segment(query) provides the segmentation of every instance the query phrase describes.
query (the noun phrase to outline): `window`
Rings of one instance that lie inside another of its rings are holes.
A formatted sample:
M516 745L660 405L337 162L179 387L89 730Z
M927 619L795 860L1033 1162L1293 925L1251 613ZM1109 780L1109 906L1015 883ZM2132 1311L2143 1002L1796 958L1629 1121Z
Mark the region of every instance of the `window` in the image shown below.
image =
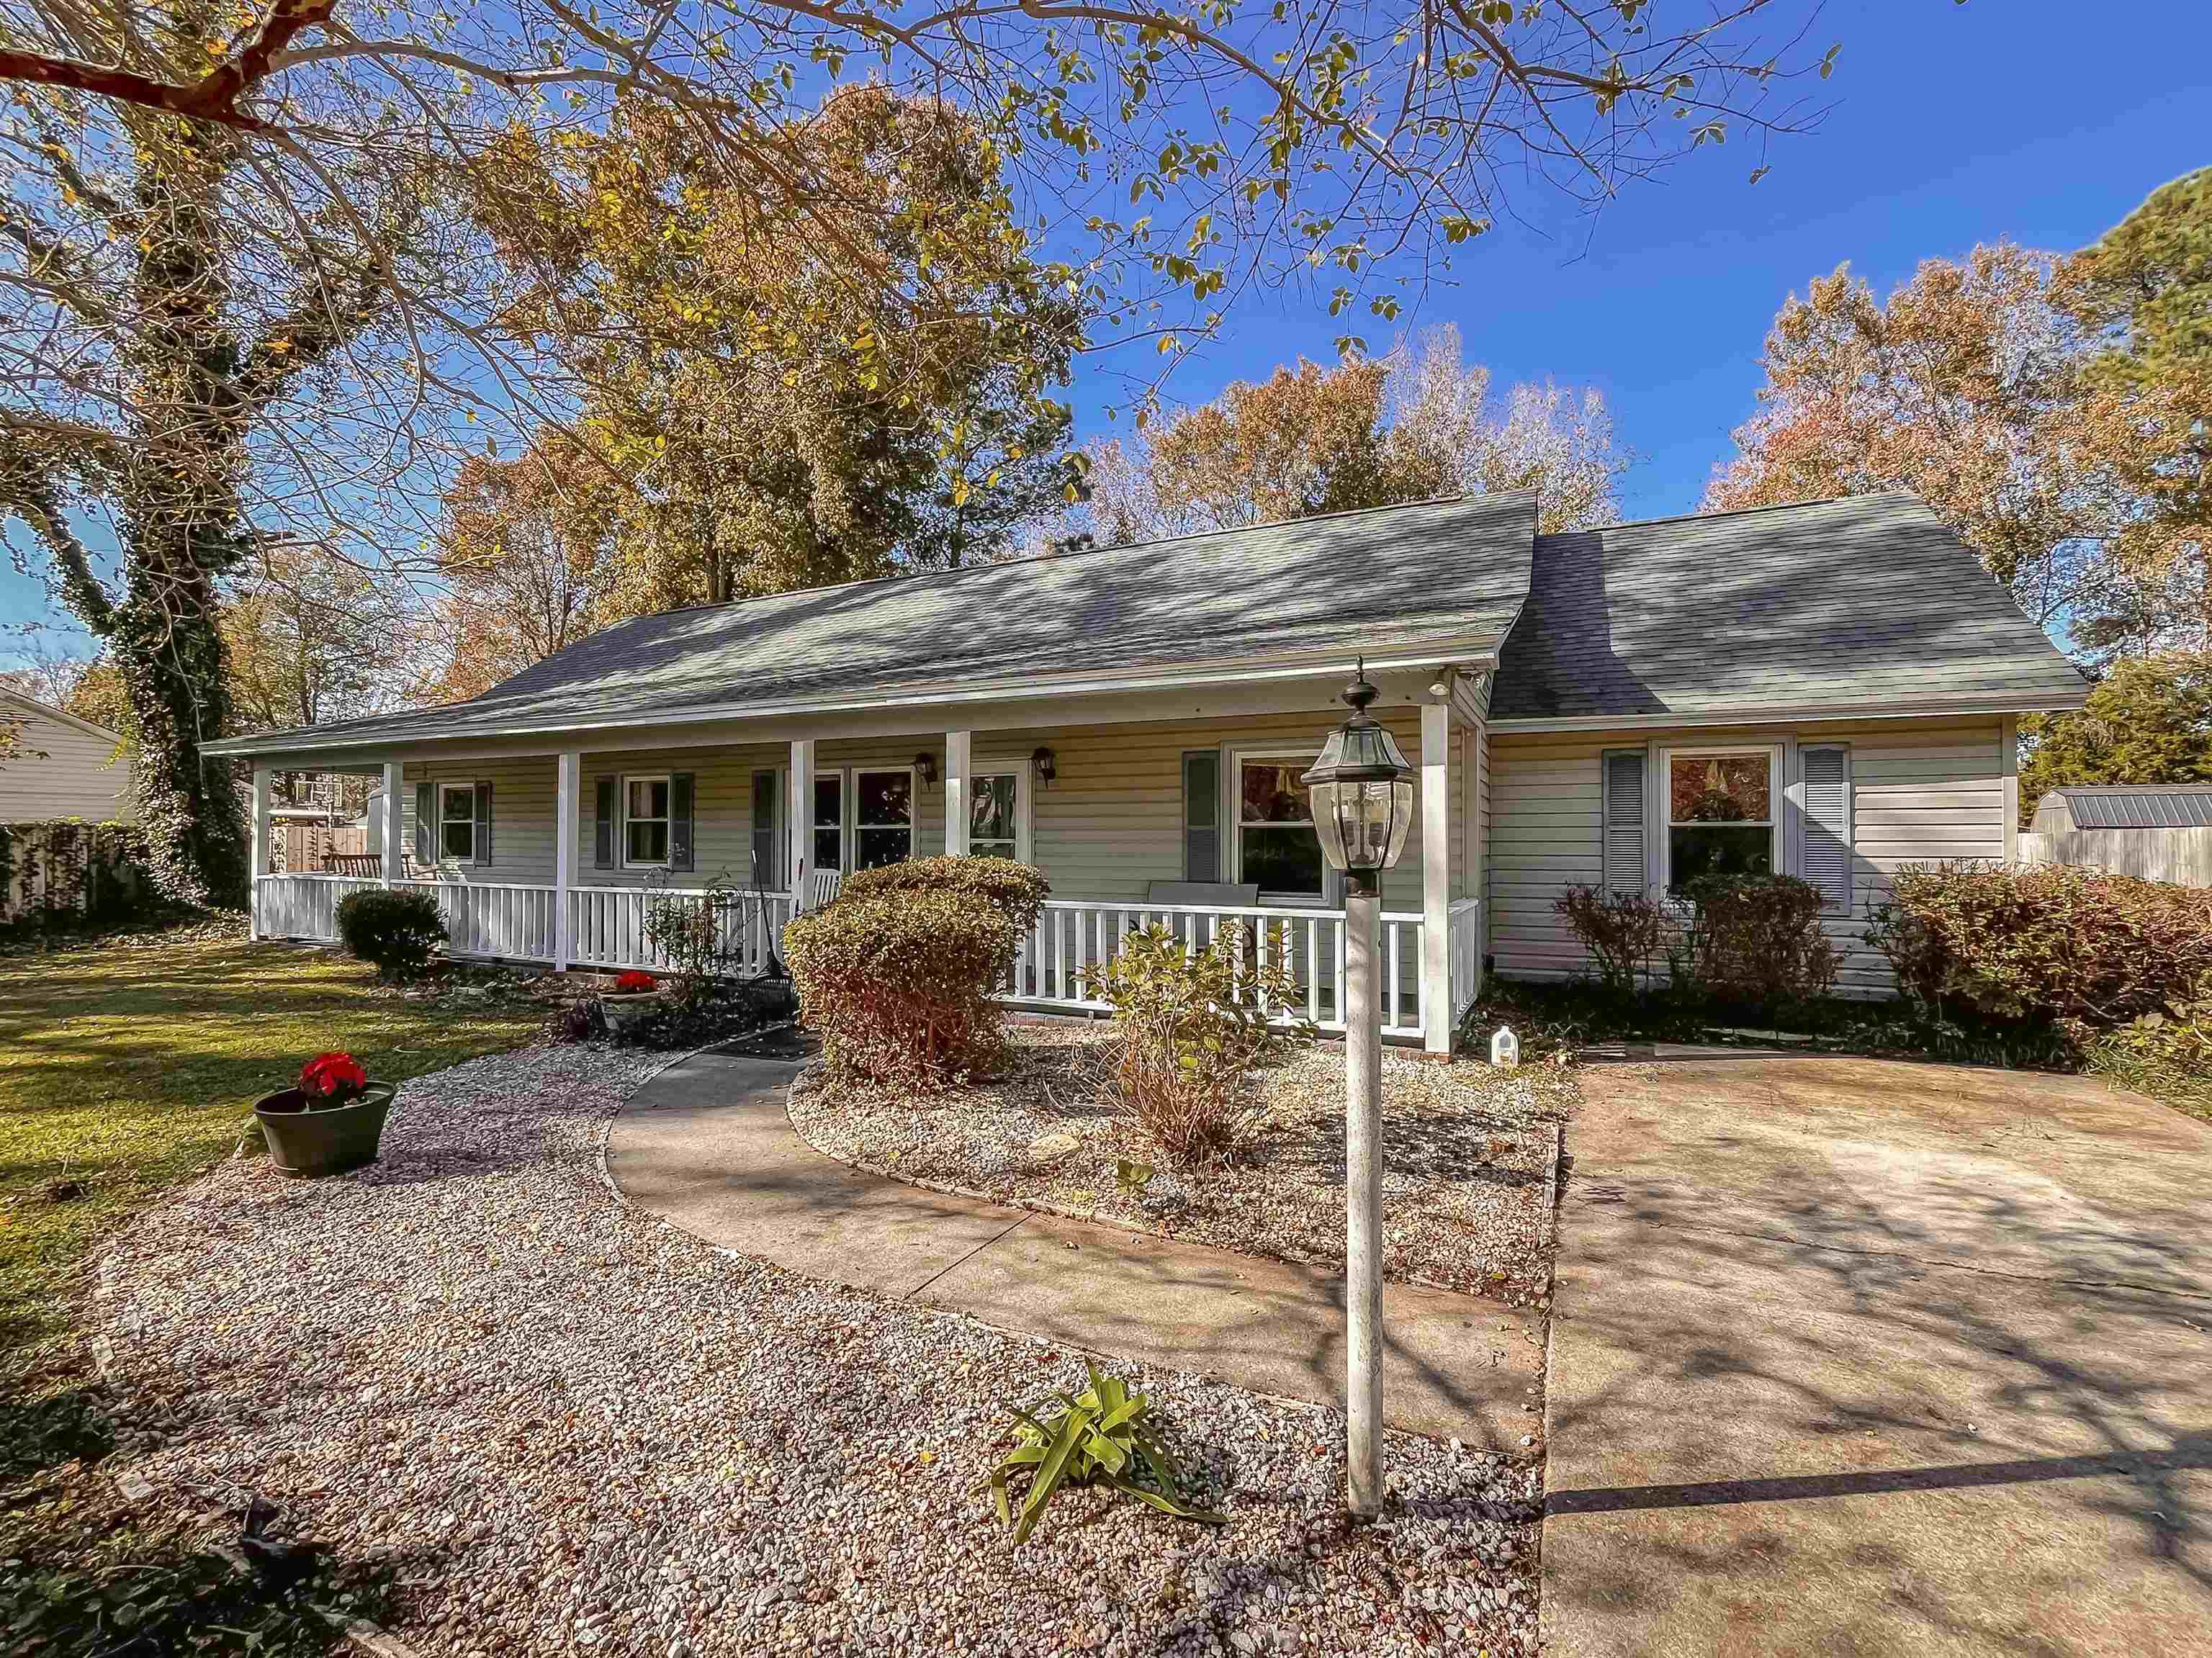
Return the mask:
M439 787L439 818L438 855L441 860L465 863L475 862L475 785L471 782L441 783Z
M972 855L1020 859L1024 853L1019 812L1019 773L972 774L972 803L969 813L969 851Z
M751 779L751 878L764 888L775 890L781 886L782 816L780 809L782 773L774 769L755 770Z
M856 825L854 868L861 871L906 860L912 856L914 778L910 768L885 771L857 771L854 774L855 819Z
M843 869L843 778L842 773L817 774L813 781L811 856L811 868L815 871L836 871Z
M1668 892L1680 895L1694 878L1707 875L1770 874L1777 870L1777 825L1774 750L1761 749L1741 751L1670 752L1667 757Z
M1310 758L1239 758L1237 765L1238 879L1258 884L1262 898L1281 896L1322 899L1326 894L1326 866L1318 836L1312 824L1309 797L1299 779L1312 762Z
M670 860L671 782L665 774L655 777L626 777L623 780L624 814L623 851L625 865L667 865Z

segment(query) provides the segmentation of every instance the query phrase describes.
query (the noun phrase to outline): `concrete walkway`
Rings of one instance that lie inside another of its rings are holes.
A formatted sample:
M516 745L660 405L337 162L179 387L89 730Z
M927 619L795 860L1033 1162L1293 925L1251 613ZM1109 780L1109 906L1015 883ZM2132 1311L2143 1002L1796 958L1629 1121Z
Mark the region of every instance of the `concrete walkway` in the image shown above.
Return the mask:
M2138 1655L2212 1651L2212 1127L2086 1080L1870 1061L1660 1049L1657 1063L1592 1068L1570 1147L1547 1401L1550 1496L1542 1547L1544 1632L1562 1658L1623 1655Z
M808 1148L791 1129L784 1104L797 1061L720 1052L692 1057L661 1072L626 1104L610 1128L609 1169L624 1197L704 1239L798 1272L948 1309L1097 1352L1207 1373L1261 1393L1340 1404L1344 1360L1341 1275L924 1191L849 1169ZM1385 1415L1395 1427L1515 1453L1539 1420L1522 1409L1540 1368L1541 1317L1473 1297L1392 1284L1386 1291Z

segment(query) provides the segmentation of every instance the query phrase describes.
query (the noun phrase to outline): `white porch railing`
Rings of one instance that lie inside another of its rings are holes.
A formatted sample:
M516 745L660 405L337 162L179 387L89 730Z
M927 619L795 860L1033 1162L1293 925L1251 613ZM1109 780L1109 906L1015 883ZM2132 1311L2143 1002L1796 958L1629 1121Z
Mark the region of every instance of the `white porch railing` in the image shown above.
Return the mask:
M1482 903L1480 898L1468 897L1451 902L1448 914L1449 941L1449 974L1453 1029L1480 995L1483 963Z
M1346 920L1342 911L1289 907L1212 907L1052 899L1024 945L1004 1000L1027 1005L1103 1011L1085 985L1085 974L1118 950L1121 938L1143 926L1163 926L1193 950L1204 949L1227 921L1250 928L1263 960L1281 960L1301 990L1306 1017L1324 1030L1343 1029ZM435 895L448 930L451 954L551 963L556 956L555 887L423 881L395 884ZM570 959L575 965L668 970L673 963L646 937L646 908L657 896L704 905L703 890L589 887L570 889ZM336 904L347 892L380 887L381 882L316 874L257 877L252 902L260 936L332 941ZM1419 914L1386 912L1380 918L1384 1034L1402 1039L1421 1036L1428 1011L1420 971L1423 919ZM722 940L738 973L758 972L793 914L792 895L775 892L760 902L750 893L722 907ZM1452 1014L1462 1010L1462 952L1480 969L1479 902L1464 901L1452 908Z
M1281 961L1300 988L1307 1018L1323 1029L1342 1030L1345 1000L1345 918L1342 911L1289 907L1211 907L1051 899L1023 947L1006 1000L1054 1007L1104 1011L1106 1005L1091 994L1085 975L1119 951L1121 938L1144 926L1163 926L1194 952L1206 948L1224 923L1241 923L1251 932L1262 962ZM1425 1008L1419 974L1421 915L1386 912L1380 918L1384 1034L1405 1038L1422 1035Z

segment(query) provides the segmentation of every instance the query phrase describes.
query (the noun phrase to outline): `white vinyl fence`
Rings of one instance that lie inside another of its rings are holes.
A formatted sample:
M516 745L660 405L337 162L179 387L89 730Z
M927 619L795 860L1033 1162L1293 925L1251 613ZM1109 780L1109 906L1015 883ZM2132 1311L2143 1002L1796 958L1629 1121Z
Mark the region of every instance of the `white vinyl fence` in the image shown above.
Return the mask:
M2126 828L2106 829L2078 829L2059 834L2022 833L2019 837L2019 860L2030 865L2056 864L2097 868L2118 874L2197 887L2212 888L2212 828Z

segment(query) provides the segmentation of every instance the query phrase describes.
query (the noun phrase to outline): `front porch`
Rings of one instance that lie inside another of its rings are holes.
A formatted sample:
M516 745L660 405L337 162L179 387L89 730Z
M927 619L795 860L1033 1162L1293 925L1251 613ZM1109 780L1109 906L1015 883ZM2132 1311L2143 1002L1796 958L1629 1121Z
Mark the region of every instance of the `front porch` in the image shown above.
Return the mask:
M706 889L665 886L571 888L567 896L567 949L562 947L562 893L554 886L408 878L392 881L313 873L261 875L254 882L252 926L256 938L334 943L337 903L350 891L386 887L426 891L438 899L453 957L568 967L667 971L674 963L647 936L647 906L658 898L708 904ZM1180 905L1053 898L1024 945L1002 1000L1013 1006L1064 1011L1107 1011L1087 991L1085 974L1117 951L1121 938L1144 926L1162 926L1197 950L1204 947L1224 924L1241 924L1251 932L1262 960L1282 959L1303 991L1304 1016L1325 1031L1344 1029L1345 912L1303 907ZM1426 1041L1433 1004L1421 971L1423 915L1386 909L1380 917L1384 1036L1401 1042ZM771 946L796 911L789 892L750 892L720 905L720 935L733 975L750 975L766 971ZM1454 902L1446 916L1452 978L1441 1012L1451 1022L1474 999L1480 973L1480 902L1469 897Z
M647 932L647 906L658 898L703 906L721 889L720 929L732 973L762 972L797 908L819 898L819 876L939 853L994 853L1031 863L1055 888L1005 988L1009 1005L1051 1010L1101 1011L1084 978L1138 927L1163 926L1196 950L1236 924L1295 978L1305 1017L1324 1029L1342 1029L1346 940L1340 890L1323 863L1298 778L1343 712L1328 687L1287 686L1183 703L1174 719L1154 699L1121 719L983 721L1016 710L975 708L974 728L933 730L881 719L793 736L782 722L731 722L708 732L639 733L628 746L606 732L583 747L420 745L379 756L383 786L367 837L378 861L340 873L270 873L266 772L258 771L253 926L257 937L331 941L337 902L364 885L427 891L439 901L454 956L574 967L669 969ZM1387 1035L1446 1054L1459 1017L1478 995L1485 957L1481 831L1485 744L1480 708L1462 680L1399 677L1395 697L1376 710L1419 768L1420 810L1405 857L1383 879L1379 987Z

